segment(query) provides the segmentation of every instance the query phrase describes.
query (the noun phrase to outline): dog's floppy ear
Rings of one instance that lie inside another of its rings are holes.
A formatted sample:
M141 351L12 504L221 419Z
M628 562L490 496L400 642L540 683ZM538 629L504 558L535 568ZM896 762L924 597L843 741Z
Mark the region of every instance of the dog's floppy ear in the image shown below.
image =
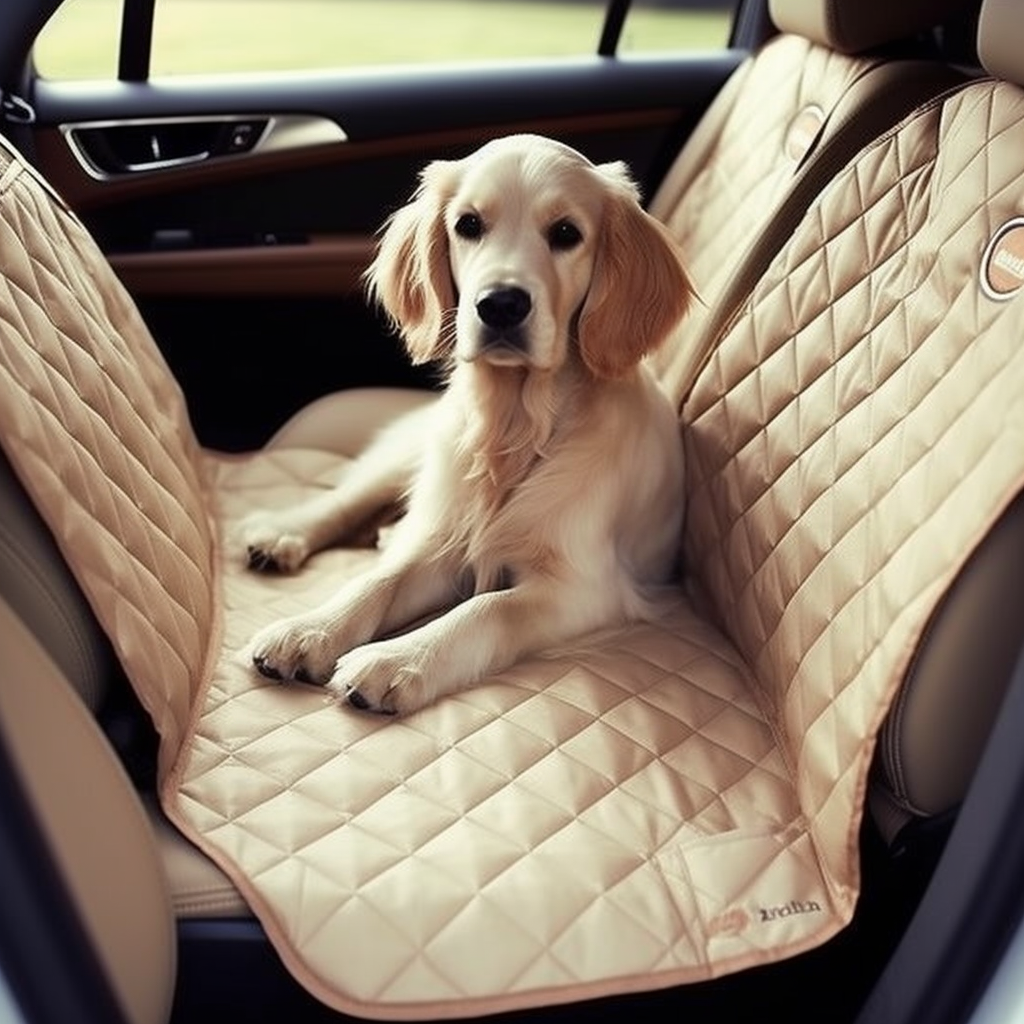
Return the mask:
M444 209L454 181L456 163L436 160L422 171L418 188L407 205L398 210L384 225L374 260L364 275L371 298L380 304L402 336L413 363L423 363L440 356L446 342L445 320L456 302L449 261L448 245L444 222Z
M694 294L676 248L666 229L640 207L638 193L623 163L612 163L596 167L606 189L606 204L596 256L594 275L579 320L578 331L581 355L594 375L611 379L622 375L665 339L686 311Z

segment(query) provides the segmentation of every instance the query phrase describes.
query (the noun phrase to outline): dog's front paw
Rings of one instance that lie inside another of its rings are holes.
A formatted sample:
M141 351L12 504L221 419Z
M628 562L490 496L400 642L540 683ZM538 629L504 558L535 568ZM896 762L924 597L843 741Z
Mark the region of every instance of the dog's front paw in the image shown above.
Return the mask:
M348 652L337 660L334 672L326 686L339 703L346 703L358 709L398 715L409 714L432 702L435 696L434 690L412 653L398 640L369 643Z
M325 685L331 677L339 649L331 630L321 623L302 618L282 620L262 631L254 638L251 648L253 665L265 677L279 681L295 681Z
M305 562L310 553L306 537L292 531L271 512L252 513L241 524L239 529L241 544L245 551L249 568L259 571L295 572Z

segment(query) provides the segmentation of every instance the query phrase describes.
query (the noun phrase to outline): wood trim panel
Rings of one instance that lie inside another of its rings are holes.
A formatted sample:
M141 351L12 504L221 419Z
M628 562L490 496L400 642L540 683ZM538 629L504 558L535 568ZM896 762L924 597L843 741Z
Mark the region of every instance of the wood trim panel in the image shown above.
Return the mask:
M87 212L130 199L191 188L210 183L236 180L260 175L312 167L337 165L413 152L428 158L435 151L461 147L469 149L498 136L526 131L555 136L570 134L598 133L640 128L666 129L676 123L680 113L670 108L534 120L400 136L391 139L365 142L349 141L295 150L229 158L209 163L132 175L100 182L88 176L74 156L58 128L40 128L35 139L39 167L74 210Z
M108 259L122 282L135 296L184 295L302 295L343 296L355 294L361 289L361 275L369 264L374 251L374 239L369 237L313 236L307 243L229 248L189 249L139 253L113 254Z

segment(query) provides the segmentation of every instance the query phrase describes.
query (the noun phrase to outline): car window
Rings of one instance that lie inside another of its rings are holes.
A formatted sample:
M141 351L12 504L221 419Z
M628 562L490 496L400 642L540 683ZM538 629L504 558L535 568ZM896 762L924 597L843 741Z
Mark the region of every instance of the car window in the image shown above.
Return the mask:
M728 44L731 30L734 0L633 0L618 41L617 53L637 53L687 50L720 49Z
M596 53L605 19L605 0L253 0L155 0L150 76L299 70L418 63L577 56ZM34 54L37 71L46 78L116 78L123 0L66 0L38 39ZM646 0L633 5L620 36L620 51L634 53L671 49L699 49L726 45L731 17L731 0Z

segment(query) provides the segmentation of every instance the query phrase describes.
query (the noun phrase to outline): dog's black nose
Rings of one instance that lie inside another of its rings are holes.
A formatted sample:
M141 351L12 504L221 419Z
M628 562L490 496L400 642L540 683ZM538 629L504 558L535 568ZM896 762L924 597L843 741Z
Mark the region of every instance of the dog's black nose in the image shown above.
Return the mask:
M484 324L496 330L505 330L519 326L526 318L532 307L531 298L525 290L516 286L499 286L487 289L480 293L476 305L478 315Z

